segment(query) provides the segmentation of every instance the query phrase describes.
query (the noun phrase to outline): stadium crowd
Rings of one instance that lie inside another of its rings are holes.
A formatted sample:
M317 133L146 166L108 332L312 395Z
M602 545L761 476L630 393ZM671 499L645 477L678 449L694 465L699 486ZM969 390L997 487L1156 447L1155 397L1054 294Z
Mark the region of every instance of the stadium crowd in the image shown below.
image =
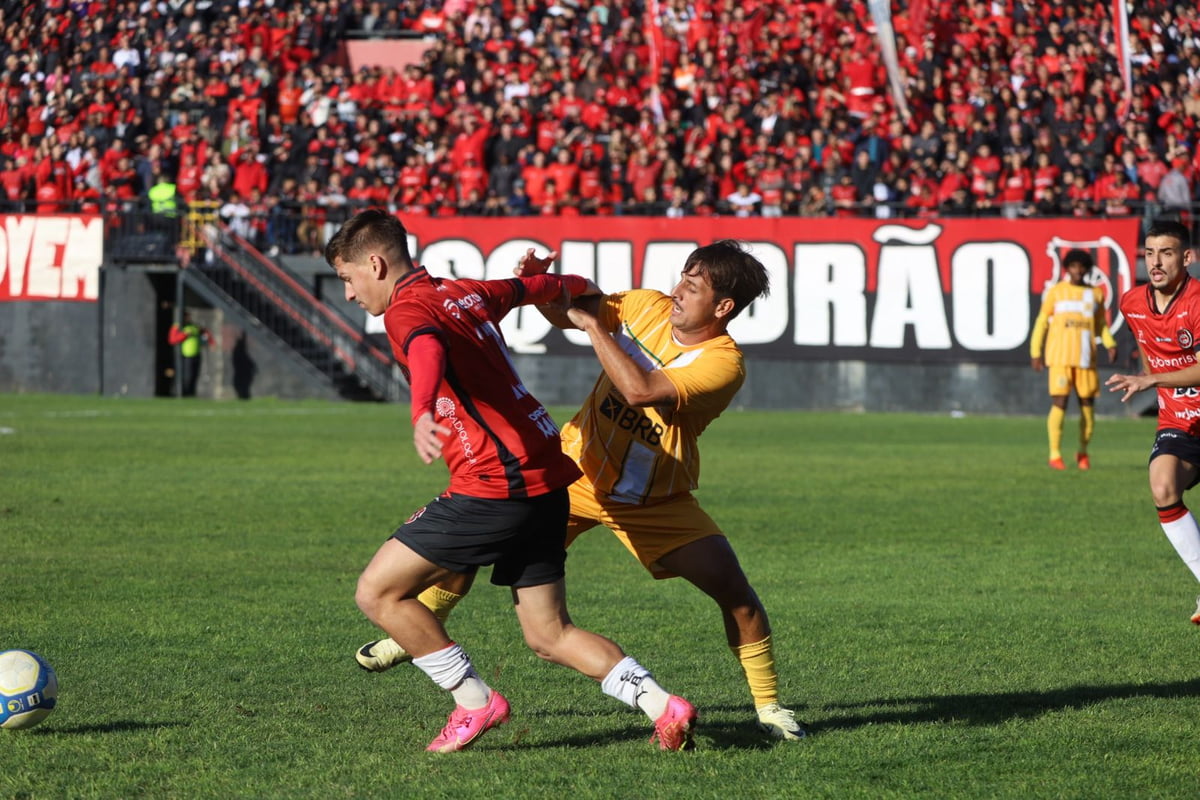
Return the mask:
M156 186L172 186L179 201L214 204L229 223L261 246L312 252L357 207L382 204L404 215L455 215L1020 216L1189 214L1200 188L1200 12L1194 3L1134 2L1129 15L1133 95L1126 95L1109 1L1029 0L892 2L907 113L896 107L865 2L760 0L322 0L45 0L38 4L4 0L0 121L0 181L10 209L99 211L147 199ZM420 61L402 68L347 67L340 44L345 36L422 36L427 47Z

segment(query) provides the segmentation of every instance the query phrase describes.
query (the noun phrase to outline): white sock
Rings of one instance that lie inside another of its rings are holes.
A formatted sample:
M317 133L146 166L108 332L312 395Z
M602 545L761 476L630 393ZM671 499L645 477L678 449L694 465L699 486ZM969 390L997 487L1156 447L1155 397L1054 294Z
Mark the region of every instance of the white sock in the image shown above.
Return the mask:
M482 708L487 705L491 692L490 688L484 683L475 671L469 657L458 644L453 643L448 647L421 657L413 659L413 664L422 670L440 687L451 692L457 705L470 709Z
M1180 557L1200 582L1200 527L1190 511L1175 521L1161 523L1164 532L1174 547Z
M649 672L631 657L627 656L614 666L601 682L602 692L632 707L640 708L652 721L657 719L665 712L670 695L655 681Z

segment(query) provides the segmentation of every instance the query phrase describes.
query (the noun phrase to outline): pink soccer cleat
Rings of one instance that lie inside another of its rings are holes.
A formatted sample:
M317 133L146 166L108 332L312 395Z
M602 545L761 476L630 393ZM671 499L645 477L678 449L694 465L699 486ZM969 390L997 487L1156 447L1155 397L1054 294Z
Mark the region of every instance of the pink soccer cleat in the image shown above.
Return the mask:
M697 721L697 711L689 702L681 697L672 695L669 699L666 710L655 722L655 731L651 739L652 744L657 738L660 749L670 751L689 750L694 747L693 730Z
M493 690L486 706L479 709L467 709L459 706L451 713L447 724L426 749L430 752L453 752L465 749L489 729L496 727L508 721L510 713L509 702L498 692Z

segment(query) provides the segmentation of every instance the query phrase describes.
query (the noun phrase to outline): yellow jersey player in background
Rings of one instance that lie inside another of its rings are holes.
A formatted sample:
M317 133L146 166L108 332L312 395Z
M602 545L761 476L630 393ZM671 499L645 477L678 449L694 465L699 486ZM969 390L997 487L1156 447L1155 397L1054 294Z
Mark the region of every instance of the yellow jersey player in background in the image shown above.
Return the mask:
M742 352L725 330L731 321L758 297L769 293L769 277L763 265L735 240L723 240L695 249L686 260L678 283L670 294L642 289L599 296L568 306L538 307L555 325L585 330L603 370L583 406L561 431L563 451L576 461L584 475L571 485L567 543L594 527L608 527L654 578L682 577L713 599L720 609L727 644L740 665L754 703L758 728L782 740L803 740L807 732L791 710L780 704L772 634L766 611L747 578L727 537L694 497L700 472L698 436L726 409L746 379ZM471 586L472 575L451 576L417 597L443 620ZM355 656L361 667L381 672L410 657L391 638L366 643ZM522 277L546 270L556 254L541 260L528 252L517 269Z
M1049 444L1049 467L1058 470L1065 470L1061 449L1064 422L1069 395L1074 390L1080 405L1080 436L1076 462L1079 470L1091 469L1088 448L1094 429L1094 403L1100 387L1096 361L1097 339L1101 340L1107 349L1110 363L1116 360L1116 343L1107 325L1103 291L1099 288L1084 283L1093 266L1092 256L1085 250L1073 249L1066 254L1064 263L1067 279L1053 286L1045 295L1031 334L1030 354L1033 369L1039 372L1048 367L1049 388L1052 404L1047 420Z

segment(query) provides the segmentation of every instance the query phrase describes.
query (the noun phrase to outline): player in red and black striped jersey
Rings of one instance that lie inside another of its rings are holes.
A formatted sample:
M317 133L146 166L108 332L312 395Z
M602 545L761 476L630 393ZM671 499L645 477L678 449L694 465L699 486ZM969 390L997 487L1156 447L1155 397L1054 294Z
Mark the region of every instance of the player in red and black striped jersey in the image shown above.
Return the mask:
M544 407L523 385L511 362L498 323L516 305L552 301L566 289L573 296L588 291L588 280L574 275L549 280L517 279L487 281L435 279L419 266L395 282L383 317L394 357L409 377L412 390L412 413L418 451L428 464L440 454L450 471L450 493L483 498L516 498L536 496L569 485L581 474L573 461L562 453L558 429Z
M1114 375L1106 382L1111 391L1121 391L1123 402L1144 389L1157 388L1159 410L1158 429L1148 465L1151 491L1164 532L1195 577L1200 581L1200 526L1183 501L1183 493L1200 481L1200 362L1197 358L1197 336L1200 332L1200 283L1187 272L1193 259L1187 227L1175 221L1163 221L1154 223L1145 236L1144 255L1150 283L1128 291L1121 299L1121 311L1137 341L1143 369L1141 375ZM1200 626L1200 599L1190 621Z
M498 323L513 307L599 292L595 285L581 277L545 275L496 281L436 279L411 262L405 228L395 216L371 208L348 220L327 244L324 256L345 285L345 297L372 314L382 314L393 354L410 380L415 449L426 464L443 457L450 471L450 489L418 511L382 545L359 579L355 599L363 613L413 656L413 663L454 696L456 707L443 730L427 749L442 752L461 750L509 717L508 701L484 683L461 647L449 639L442 623L416 596L443 578L492 564L492 583L513 587L514 606L526 641L542 658L570 667L600 682L603 691L650 716L661 749L677 750L690 745L697 712L685 699L668 694L641 665L610 640L572 625L565 602L564 569L569 486L581 473L562 452L558 429L541 403L526 390L510 361Z

